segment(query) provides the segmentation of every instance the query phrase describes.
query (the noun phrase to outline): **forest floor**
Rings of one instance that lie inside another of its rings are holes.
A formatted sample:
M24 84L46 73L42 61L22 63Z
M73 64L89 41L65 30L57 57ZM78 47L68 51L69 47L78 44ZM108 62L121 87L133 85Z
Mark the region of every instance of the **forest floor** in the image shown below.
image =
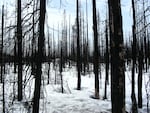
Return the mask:
M75 66L70 66L72 67L67 66L64 68L62 73L63 77L63 82L64 92L62 95L61 90L61 83L58 65L57 64L54 70L53 66L54 67L52 63L51 62L50 71L50 75L49 84L47 84L48 67L47 63L43 64L42 85L41 89L40 108L40 113L111 113L111 102L110 81L107 87L107 95L108 99L103 100L104 93L105 71L105 66L103 63L101 66L100 92L100 99L94 99L90 97L94 95L94 75L92 72L92 64L91 67L91 71L81 76L81 90L76 90L77 84L77 72ZM23 87L23 100L20 102L17 101L17 74L14 73L12 64L10 65L7 64L5 68L6 69L5 80L5 107L6 113L31 113L32 109L32 101L34 89L34 77L31 73L31 67L27 65L23 67L24 71L23 72L23 80L24 78ZM143 108L139 109L139 113L147 113L147 102L149 101L150 102L150 98L149 96L149 100L147 99L148 94L150 96L150 70L147 71L149 72L143 72L143 85L142 89L143 97ZM126 111L131 112L131 108L132 104L131 99L131 70L130 66L126 68L125 76L126 80ZM2 104L3 100L2 95L2 84L0 84L0 111L2 111ZM135 80L135 88L136 98L137 96L137 75L136 73Z

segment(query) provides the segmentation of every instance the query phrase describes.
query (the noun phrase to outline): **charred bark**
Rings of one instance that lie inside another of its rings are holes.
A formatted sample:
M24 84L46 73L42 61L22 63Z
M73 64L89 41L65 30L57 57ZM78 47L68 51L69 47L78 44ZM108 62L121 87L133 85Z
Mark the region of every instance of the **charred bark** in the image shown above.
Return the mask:
M125 113L125 76L124 69L125 71L124 62L124 52L123 47L124 49L123 40L123 35L122 22L122 18L121 9L120 0L108 0L109 12L109 19L110 35L111 53L111 97L112 109L112 113Z
M40 0L40 10L39 25L39 30L38 45L38 50L36 62L36 67L37 65L36 69L35 84L34 96L33 103L33 113L39 113L39 105L40 93L41 83L42 67L43 56L44 46L44 29L45 21L46 5L46 0Z
M98 49L99 51L98 46L98 38L97 23L96 8L96 2L97 1L93 0L92 4L93 2L93 25L94 39L94 67L95 81L95 98L99 99L99 75L98 71L99 65L99 54Z
M21 12L21 0L18 0L17 2L18 6L17 11L17 33L18 47L18 101L21 101L23 97L22 94L22 27Z

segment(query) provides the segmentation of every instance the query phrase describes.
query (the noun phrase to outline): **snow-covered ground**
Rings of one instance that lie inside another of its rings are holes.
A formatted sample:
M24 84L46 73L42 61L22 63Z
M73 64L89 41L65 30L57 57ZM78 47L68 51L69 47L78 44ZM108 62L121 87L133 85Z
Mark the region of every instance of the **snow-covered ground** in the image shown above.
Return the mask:
M111 113L110 85L107 86L107 95L108 99L107 100L103 100L104 92L105 70L105 65L101 65L101 69L102 71L101 73L102 77L100 80L100 100L92 99L91 96L94 95L94 74L91 72L87 73L86 75L82 75L81 80L81 90L76 90L77 84L77 72L75 67L73 65L71 68L67 67L64 69L62 74L63 76L64 93L62 95L61 90L60 74L58 72L58 66L54 71L53 66L51 63L50 76L50 84L47 84L47 78L48 64L43 64L43 69L41 93L40 106L40 113ZM31 113L32 101L34 89L34 78L31 74L31 70L30 66L24 66L23 78L26 80L23 84L24 88L23 93L24 99L20 102L17 101L17 74L14 74L13 69L13 65L6 65L5 84L5 97L6 109L6 113ZM131 104L132 106L131 97L131 71L130 67L128 67L125 73L126 83L126 110L131 113ZM147 73L144 72L143 77L143 108L139 109L139 113L145 113L147 112L147 108L146 106L147 102L146 87L145 89L146 83L150 82L150 70ZM1 83L0 102L0 111L2 111L2 85ZM135 90L137 97L137 73L136 75ZM150 83L146 86L148 91L150 96ZM55 83L55 74L57 79L56 84Z

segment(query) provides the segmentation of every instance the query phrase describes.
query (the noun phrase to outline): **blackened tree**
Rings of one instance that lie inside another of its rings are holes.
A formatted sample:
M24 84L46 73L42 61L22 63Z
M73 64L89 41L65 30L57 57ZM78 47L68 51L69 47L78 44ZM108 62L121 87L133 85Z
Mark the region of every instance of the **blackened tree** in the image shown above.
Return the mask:
M112 113L125 113L125 76L124 69L125 71L124 62L123 39L123 35L122 22L121 7L120 0L108 0L109 12L109 19L110 35L111 53L111 97L112 109Z
M136 22L135 11L135 7L134 0L132 0L132 4L133 18L133 22L132 31L133 37L132 52L132 61L133 59L132 68L132 90L131 94L132 104L132 111L133 113L137 113L137 104L135 94L135 72L136 58Z
M77 13L76 17L77 15L76 19L77 17L77 67L78 75L77 86L77 90L80 90L81 88L81 75L80 71L81 69L80 56L80 39L79 26L79 0L77 0L77 10L76 15Z
M95 98L98 99L99 99L99 76L98 72L99 62L99 58L98 55L99 57L98 50L99 50L98 47L98 38L97 23L96 8L96 2L97 1L93 0L93 25L94 39L94 67L95 81Z
M43 56L44 46L44 27L45 21L46 5L46 0L40 0L40 10L39 25L39 30L38 45L38 50L36 62L36 68L35 83L34 97L33 102L33 113L39 113L39 105L40 93L41 83L42 67Z
M17 3L17 7L18 5L17 10L17 34L18 48L18 100L21 101L23 97L22 94L22 25L21 10L21 0L18 0Z

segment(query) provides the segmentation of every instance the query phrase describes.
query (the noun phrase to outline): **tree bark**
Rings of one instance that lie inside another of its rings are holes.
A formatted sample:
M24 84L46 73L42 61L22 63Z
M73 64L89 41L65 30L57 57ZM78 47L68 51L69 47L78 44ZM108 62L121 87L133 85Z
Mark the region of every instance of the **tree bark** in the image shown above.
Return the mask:
M89 61L88 57L89 59L89 52L88 41L89 37L88 30L88 4L87 0L86 1L86 28L87 26L86 31L86 59L87 67L87 71L89 71L89 64L88 59Z
M81 68L80 55L80 39L79 26L79 1L77 0L77 13L76 11L77 17L77 67L78 75L77 86L77 90L80 90L81 88L81 73L80 75Z
M106 74L105 79L105 86L104 95L104 99L107 99L107 86L108 82L109 70L109 57L108 44L108 32L107 23L107 19L106 21L106 55L104 56L105 58L105 62L106 66L105 71L106 69L106 72L105 76Z
M111 53L111 97L112 109L112 113L125 113L125 76L124 69L125 71L124 62L124 53L123 46L124 48L123 41L123 35L122 22L121 7L120 0L108 0L109 10L109 19L110 35Z
M95 98L99 99L99 76L98 72L99 64L99 57L98 54L99 56L98 52L99 48L98 50L98 38L97 23L96 8L96 2L97 1L93 0L93 25L94 39L94 67L95 81Z
M132 90L131 94L132 104L132 111L133 113L137 113L137 105L135 93L135 72L136 58L136 25L135 27L136 23L135 11L135 7L134 0L132 0L132 4L133 16L133 22L132 31L133 37L132 52L132 58L133 62L132 65L133 63L132 68Z
M16 65L17 59L16 60L17 56L17 52L16 48L17 50L16 45L16 37L14 37L14 45L15 43L14 48L14 73L18 72L17 71L16 69L17 67L17 63ZM16 36L16 31L15 34Z
M33 113L39 113L39 105L40 93L41 83L42 67L43 55L44 57L43 53L44 49L44 29L45 21L46 5L46 0L40 0L40 10L39 25L39 30L38 45L38 50L36 62L37 67L36 69L35 84L34 96L33 103Z
M142 108L142 77L143 63L143 52L142 48L139 52L139 68L138 81L138 107L141 108Z
M23 97L22 94L22 27L21 12L21 0L18 0L17 16L17 33L18 47L18 101L21 101Z
M1 62L1 83L3 83L3 113L5 113L5 81L4 77L5 79L4 74L4 70L5 72L4 67L4 63L3 50L3 45L4 31L4 4L2 7L2 25L1 23L2 27L1 25L2 29L2 33L1 46L0 51L1 57L0 61L1 60L0 64Z
M62 73L63 69L63 53L62 44L62 40L61 42L61 48L60 52L61 52L60 65L60 70L61 82L61 92L64 93L63 82L63 77Z
M33 21L32 25L33 23L32 28L33 26L32 31L32 36L33 34L32 41L32 55L31 59L32 57L31 66L31 71L32 75L35 75L35 46L36 48L35 44L36 46L35 39L35 28L34 23L35 25L35 19L34 21L35 17L34 11L35 7L35 0L33 0L33 12L32 23Z

